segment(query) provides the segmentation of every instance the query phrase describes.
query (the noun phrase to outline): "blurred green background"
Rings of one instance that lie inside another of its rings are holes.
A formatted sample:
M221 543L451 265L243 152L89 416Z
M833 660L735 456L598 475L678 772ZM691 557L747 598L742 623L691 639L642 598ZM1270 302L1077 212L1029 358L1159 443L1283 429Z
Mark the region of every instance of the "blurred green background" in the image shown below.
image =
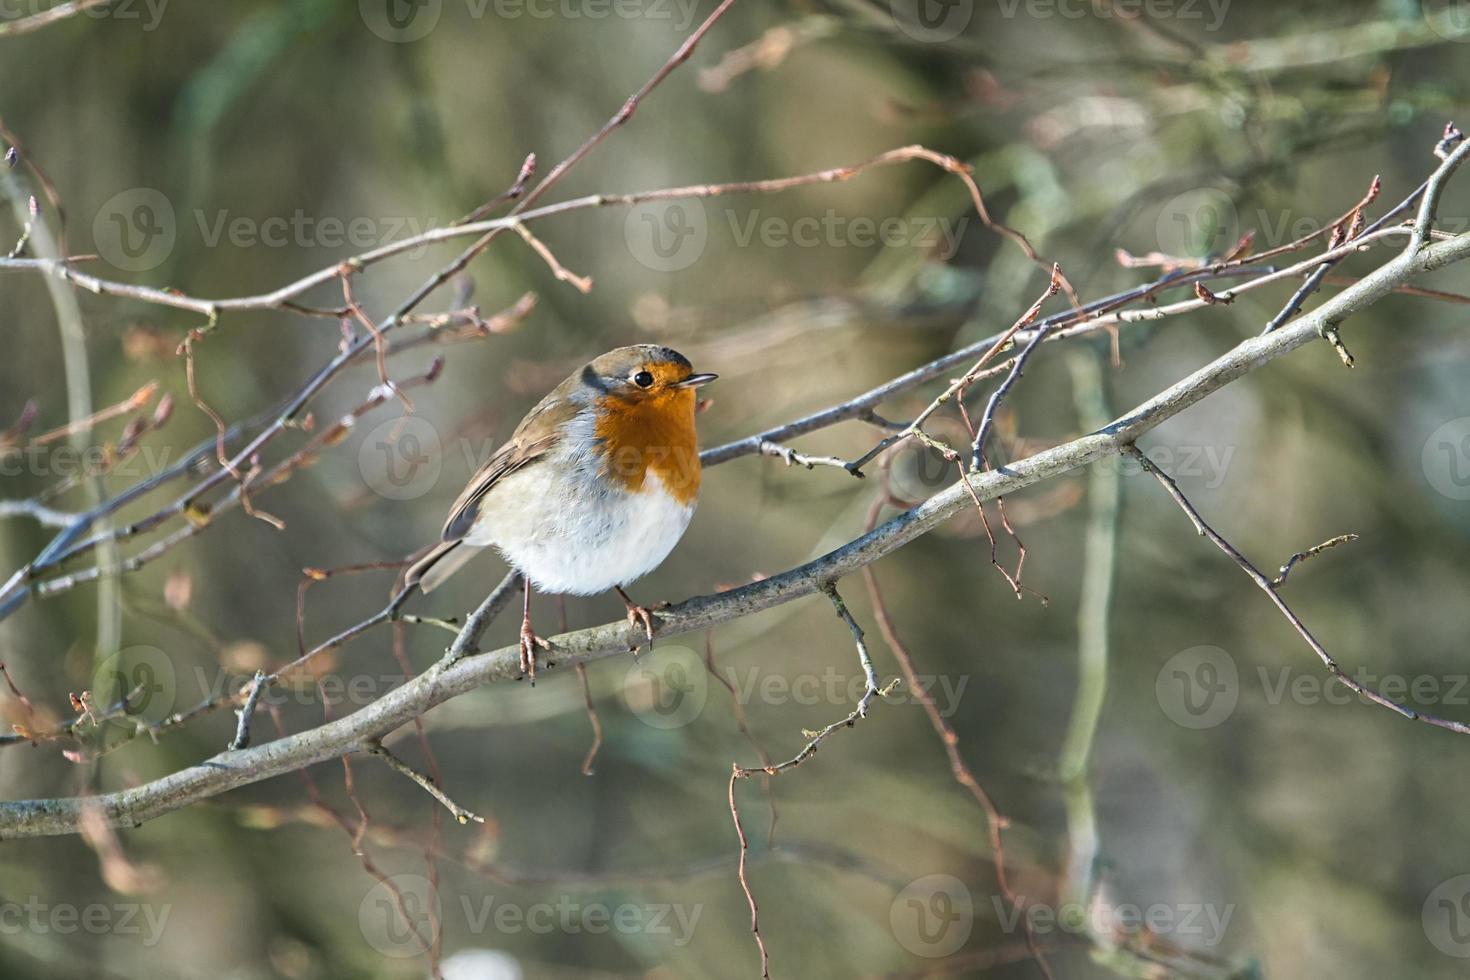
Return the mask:
M1458 977L1470 950L1470 859L1461 775L1469 742L1346 698L1267 601L1137 468L1113 464L1017 495L1007 509L1028 550L1021 602L995 570L980 522L969 514L873 566L895 621L976 775L1010 819L1006 862L1056 976ZM1202 255L1255 228L1257 250L1282 244L1343 214L1381 173L1382 207L1406 195L1433 168L1432 145L1470 93L1470 9L1458 2L957 0L833 3L737 4L633 119L562 183L552 197L803 174L918 142L971 163L990 204L1092 299L1155 275L1118 267L1114 250ZM60 719L108 663L160 680L146 714L159 717L295 656L300 569L393 560L431 540L464 479L546 389L591 355L625 342L665 341L721 377L700 424L708 446L817 410L1011 323L1045 285L1043 272L977 222L959 181L914 162L780 194L563 214L535 225L565 267L596 282L587 296L556 280L523 241L507 235L469 269L486 315L534 290L540 305L513 333L446 348L443 377L413 392L414 422L391 400L316 464L255 499L286 531L237 512L120 582L116 614L92 584L32 603L0 624L0 658L36 710ZM506 186L529 151L545 171L595 130L714 8L708 1L127 2L0 42L0 117L58 188L68 248L96 275L216 297L264 291L365 250L454 220ZM354 760L355 795L370 818L361 846L419 914L429 901L425 847L436 841L444 971L449 977L718 978L759 975L725 793L731 764L760 761L737 721L777 760L848 709L858 667L846 628L815 597L588 671L605 738L592 778L578 771L592 735L574 675L476 691L424 719L448 791L489 821L467 829L374 759ZM1344 531L1362 538L1297 570L1284 593L1346 669L1403 687L1414 708L1469 721L1465 550L1470 531L1470 412L1464 306L1395 295L1345 326L1354 371L1317 343L1232 385L1144 441L1216 527L1264 568ZM391 895L352 852L359 812L337 762L242 789L118 837L11 842L0 847L0 972L15 977L418 977L431 969L398 924ZM756 779L737 786L773 976L1040 976L996 881L983 812L951 776L942 746L913 698L903 690L772 785L777 827ZM678 600L788 568L860 534L879 482L748 457L709 471L695 523L667 563L633 589L639 601ZM1116 368L1103 335L1043 348L1008 402L999 455L1014 458L1118 414L1258 331L1291 294L1287 283L1187 316L1121 330ZM99 408L156 379L177 401L148 458L171 463L214 429L189 398L176 345L201 316L80 293L93 398ZM337 349L338 322L274 311L230 315L196 348L200 394L229 420L270 408ZM223 714L77 762L63 742L0 748L4 799L116 789L195 763L224 747L234 722ZM0 276L0 428L37 402L37 431L66 423L68 401L56 315L40 276ZM321 677L339 716L403 680L386 630L341 650ZM1084 778L1065 785L1057 768L1079 690L1079 651L1107 645L1106 700ZM305 635L314 642L380 608L392 572L330 578L307 592ZM357 299L380 317L456 253L452 242L404 255L357 278ZM1121 486L1110 614L1078 621L1086 558L1108 545L1108 485ZM1094 900L1122 948L1064 918L1091 821L1098 840ZM77 471L56 449L6 462L0 494L25 500ZM416 609L459 616L504 574L488 557ZM931 457L908 448L891 461L894 490L914 502L951 479ZM361 403L378 379L369 362L344 375L314 406L319 426ZM52 532L17 517L0 522L4 577L39 552ZM886 681L898 672L859 578L841 583ZM799 450L854 458L878 434L853 422L797 440ZM323 699L306 684L271 700L288 731L320 723ZM567 602L573 628L621 616L615 597ZM415 671L439 656L445 636L422 627L405 634ZM1451 187L1442 227L1470 229L1470 192ZM941 389L933 385L881 408L908 419ZM420 348L392 361L395 377L423 372L436 352ZM114 492L152 471L147 458L103 480ZM1420 284L1470 292L1462 266ZM14 696L3 696L8 723L34 722ZM705 673L706 642L736 694ZM1341 268L1358 275L1390 254L1381 249ZM98 650L99 627L114 614L121 637ZM1128 908L1151 912L1152 932L1127 926ZM308 437L291 432L267 456L278 460ZM391 744L423 766L412 731ZM18 1L0 8L9 21L39 9ZM87 754L126 733L92 733ZM306 299L340 306L330 286ZM168 492L124 512L149 514Z

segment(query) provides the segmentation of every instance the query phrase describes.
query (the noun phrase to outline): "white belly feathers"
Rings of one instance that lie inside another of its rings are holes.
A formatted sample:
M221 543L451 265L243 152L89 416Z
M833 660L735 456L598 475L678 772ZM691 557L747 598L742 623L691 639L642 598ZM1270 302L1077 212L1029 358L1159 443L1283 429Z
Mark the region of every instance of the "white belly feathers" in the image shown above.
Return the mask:
M600 464L590 458L567 460L564 467L533 464L506 476L488 496L464 543L475 546L493 546L541 592L591 596L634 581L660 564L678 542L693 516L694 504L676 501L653 472L648 473L641 491L633 493L595 477Z

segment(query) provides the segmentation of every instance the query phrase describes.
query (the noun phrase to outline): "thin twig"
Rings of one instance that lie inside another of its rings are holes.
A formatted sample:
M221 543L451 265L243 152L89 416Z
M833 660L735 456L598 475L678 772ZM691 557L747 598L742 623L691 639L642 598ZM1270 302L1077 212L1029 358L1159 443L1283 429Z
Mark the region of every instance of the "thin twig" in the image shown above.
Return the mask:
M583 775L590 776L596 774L593 765L603 743L603 730L592 694L586 664L576 664L575 668L583 698L585 710L592 730L592 740L581 764L580 771Z
M1207 538L1241 568L1268 597L1287 621L1318 657L1329 672L1353 692L1408 719L1461 734L1470 734L1470 725L1421 712L1397 702L1359 681L1344 671L1281 597L1279 591L1267 577L1207 523L1180 490L1176 482L1157 467L1136 447L1130 446L1124 451L1137 461L1141 467L1154 476L1185 513L1195 527L1198 534Z
M365 743L365 751L382 759L389 767L413 781L443 805L455 818L461 824L472 822L484 824L484 818L456 803L432 781L395 756L378 740L370 740Z
M241 709L237 712L238 718L236 734L227 747L232 750L240 750L248 747L251 739L250 732L251 720L261 697L265 689L267 676L263 670L256 669L247 697Z
M66 0L46 9L15 20L0 23L0 37L18 35L32 32L97 7L113 2L115 0Z
M1277 589L1285 584L1290 573L1295 565L1315 557L1325 551L1343 544L1358 540L1359 535L1355 533L1348 533L1335 537L1304 551L1293 554L1280 568L1277 577L1271 580L1270 584L1273 589Z
M759 446L759 454L783 460L789 466L795 465L804 467L809 470L819 466L826 466L841 469L860 479L865 476L860 469L844 460L833 456L812 456L798 452L790 447L770 441L762 441Z
M31 517L43 526L50 527L66 527L77 517L76 513L60 511L47 506L36 498L20 500L0 500L0 519L21 516Z
M1007 857L1003 836L1010 823L969 768L960 752L958 734L939 709L931 693L920 677L913 657L894 626L872 567L864 566L862 572L880 633L898 662L907 688L920 705L944 748L953 777L958 784L970 793L986 815L986 827L998 885L1004 898L1022 922L1027 946L1042 972L1050 979L1052 972L1037 940L1024 898L1016 893L1009 880Z
M732 711L737 729L751 746L761 761L763 767L773 766L773 759L749 728L740 694L733 682L719 673L715 661L714 630L705 630L705 663L708 673L727 690L731 698ZM779 810L772 790L771 775L762 772L762 790L767 799L770 817L767 832L767 846L773 846L779 815Z
M737 763L732 768L732 772L728 786L728 804L739 843L739 850L737 876L750 910L750 929L758 948L760 958L761 976L764 980L769 980L769 954L759 928L758 904L747 876L748 840L739 815L735 793L736 782L746 775Z
M775 765L769 763L757 768L749 768L734 764L728 792L730 810L740 843L738 876L751 910L751 929L759 950L763 978L769 978L769 955L759 930L757 902L746 875L748 841L739 816L735 795L735 782L758 772L770 777L795 768L814 754L822 741L840 728L851 727L860 719L866 717L868 708L875 697L887 694L889 689L880 689L863 631L841 597L834 582L830 581L822 586L838 616L848 627L852 634L866 683L865 690L850 714L820 730L804 732L808 739L806 745L791 759Z
M584 295L590 292L593 286L592 278L577 275L564 267L547 245L533 234L524 223L517 223L513 227L523 240L542 258L558 281L567 282Z

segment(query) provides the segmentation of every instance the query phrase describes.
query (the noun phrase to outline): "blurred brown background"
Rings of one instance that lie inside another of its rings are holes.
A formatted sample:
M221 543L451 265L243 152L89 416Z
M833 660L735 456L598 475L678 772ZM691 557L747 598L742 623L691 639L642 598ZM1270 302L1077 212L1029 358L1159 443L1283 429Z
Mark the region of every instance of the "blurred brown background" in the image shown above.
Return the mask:
M1153 481L1117 465L1122 489L1110 621L1079 624L1088 477L1055 481L1009 501L1035 594L1015 600L970 515L875 565L893 615L976 774L1014 823L1006 837L1013 884L1044 909L1060 907L1077 819L1056 768L1079 685L1079 637L1109 641L1108 691L1090 767L1104 904L1152 910L1167 956L1096 956L1076 926L1037 925L1057 976L1460 977L1470 945L1462 763L1470 743L1347 698L1243 574L1200 538ZM1382 174L1384 204L1402 199L1434 166L1430 147L1467 101L1470 12L1461 2L1157 2L1132 21L1080 0L958 0L930 7L842 0L827 5L739 3L631 121L560 185L555 197L787 175L843 165L916 141L971 163L994 214L1024 231L1089 299L1152 276L1116 266L1114 249L1203 254L1254 228L1263 250L1338 217ZM1043 287L1043 274L978 223L957 180L917 162L784 194L559 215L535 226L565 266L597 284L582 296L509 235L473 264L474 300L488 314L534 289L540 306L514 333L448 349L443 378L414 392L415 422L400 430L390 402L315 466L255 501L287 523L284 533L238 513L120 583L122 662L100 649L94 585L30 604L0 624L0 657L32 703L60 716L107 662L156 672L158 716L294 656L299 570L394 559L431 540L463 479L548 387L592 354L629 341L666 341L721 378L701 430L708 446L822 407L1009 324ZM508 184L528 151L547 169L592 133L714 7L705 0L549 0L128 2L1 43L0 116L61 191L69 246L99 275L220 297L265 290L374 246L453 221ZM578 773L590 728L571 672L464 696L426 718L449 792L490 819L487 829L443 827L438 895L451 977L746 977L758 974L725 792L731 762L756 764L724 687L703 673L704 636L589 669L606 740L591 779ZM1145 440L1213 524L1263 567L1347 530L1362 539L1296 571L1285 595L1348 669L1402 685L1415 708L1470 720L1464 593L1470 585L1470 401L1464 307L1395 296L1346 325L1354 371L1319 344L1241 380ZM78 838L6 843L0 851L0 965L16 977L414 977L428 974L351 845L294 775L246 788L120 836L142 882L107 881L100 857ZM924 713L903 692L772 785L780 813L772 849L759 782L738 787L775 976L1038 976L997 888L982 812L955 782ZM699 514L674 556L633 591L641 601L676 600L801 563L861 532L874 483L749 457L709 471ZM1118 370L1102 337L1042 349L1014 394L1000 435L1010 455L1079 433L1091 366L1102 365L1107 414L1118 414L1259 330L1291 292L1283 285L1185 317L1123 329ZM777 759L847 710L857 667L849 636L825 603L810 598L715 631L711 643L757 740ZM199 316L82 293L95 403L111 404L154 378L177 398L174 419L147 444L169 462L212 432L171 350ZM269 408L337 349L337 323L273 312L229 316L197 350L201 393L231 420ZM152 745L143 739L79 766L55 744L0 749L0 785L8 800L116 788L207 758L227 742L233 720L213 715ZM0 276L0 426L35 398L44 428L64 424L68 406L54 312L39 276ZM435 803L372 759L353 763L373 863L411 892L422 884ZM339 716L402 680L382 630L341 651L329 670ZM308 594L306 633L314 641L380 608L390 573L317 584ZM452 243L409 254L359 277L358 299L380 316L455 253ZM6 465L0 494L26 499L76 470L57 453ZM461 615L504 573L487 557L419 608ZM19 517L0 523L4 576L40 551L51 533ZM949 481L932 460L910 451L894 462L898 488L916 500ZM377 382L370 363L346 375L315 406L318 421L346 412ZM800 450L854 457L876 434L852 422L797 441ZM897 672L857 578L841 583L887 680ZM321 699L308 686L274 699L291 731L320 722ZM322 799L355 821L336 763L310 770ZM567 603L572 627L621 616L615 597ZM407 633L415 670L433 662L445 637L425 628ZM1443 227L1470 228L1470 192L1451 188ZM933 386L882 409L907 419L939 390ZM1469 292L1462 268L1423 284ZM425 350L394 362L400 377L428 366Z

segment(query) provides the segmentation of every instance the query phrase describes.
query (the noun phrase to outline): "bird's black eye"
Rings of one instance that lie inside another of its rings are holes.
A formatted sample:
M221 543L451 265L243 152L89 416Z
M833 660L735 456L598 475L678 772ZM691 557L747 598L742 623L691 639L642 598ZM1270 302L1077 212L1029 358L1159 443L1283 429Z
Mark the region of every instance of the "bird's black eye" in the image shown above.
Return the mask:
M633 380L635 384L641 388L649 388L654 382L654 377L649 371L643 370L634 375Z

